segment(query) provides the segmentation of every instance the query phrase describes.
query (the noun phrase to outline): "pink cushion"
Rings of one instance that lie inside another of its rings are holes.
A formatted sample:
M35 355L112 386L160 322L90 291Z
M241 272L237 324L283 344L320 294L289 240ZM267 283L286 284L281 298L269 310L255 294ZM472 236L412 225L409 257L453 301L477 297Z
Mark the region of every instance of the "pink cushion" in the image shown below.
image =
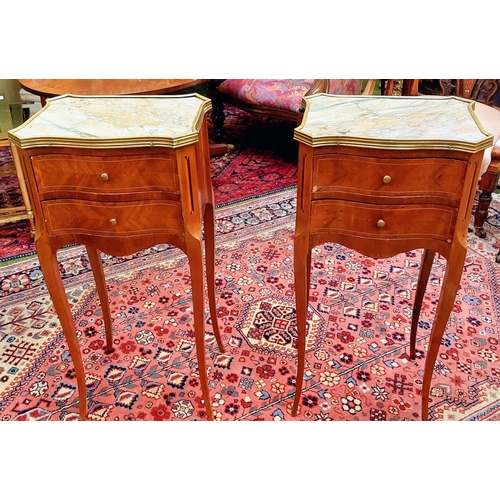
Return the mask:
M302 98L308 91L314 83L314 79L291 80L289 79L263 79L259 80L245 79L227 79L219 85L218 90L244 103L265 108L285 110L298 112L302 103Z
M346 95L356 95L361 94L363 81L362 79L329 79L329 94Z
M302 98L310 89L316 80L312 79L228 79L219 85L218 90L223 93L245 104L258 106L264 108L283 110L298 112L302 104ZM331 79L329 82L329 94L352 95L361 93L363 80L359 79Z

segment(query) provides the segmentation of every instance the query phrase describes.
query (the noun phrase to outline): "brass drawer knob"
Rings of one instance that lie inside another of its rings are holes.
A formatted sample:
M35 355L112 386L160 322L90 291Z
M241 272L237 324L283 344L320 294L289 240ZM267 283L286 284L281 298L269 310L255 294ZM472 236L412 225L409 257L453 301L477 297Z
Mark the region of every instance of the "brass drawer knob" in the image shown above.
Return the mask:
M109 179L109 177L107 173L103 173L102 175L101 173L101 180L104 181L108 181Z
M389 175L385 175L383 178L383 182L386 184L390 183L392 180L392 179Z
M117 220L113 218L109 220L109 223L114 226L117 225Z
M381 219L377 222L377 226L380 228L384 227L385 225L385 221Z

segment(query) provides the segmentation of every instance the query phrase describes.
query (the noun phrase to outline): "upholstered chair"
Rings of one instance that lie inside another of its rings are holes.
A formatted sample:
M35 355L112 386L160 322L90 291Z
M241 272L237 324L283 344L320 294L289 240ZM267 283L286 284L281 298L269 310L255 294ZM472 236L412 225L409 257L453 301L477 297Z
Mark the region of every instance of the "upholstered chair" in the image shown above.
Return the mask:
M302 98L307 95L311 95L322 92L334 94L345 94L349 95L362 94L372 94L375 88L375 80L368 80L363 87L364 80L358 79L227 79L212 82L210 95L213 107L212 119L214 127L214 133L216 141L222 139L225 116L224 111L224 103L230 103L239 108L251 113L257 113L294 121L300 123L301 117Z

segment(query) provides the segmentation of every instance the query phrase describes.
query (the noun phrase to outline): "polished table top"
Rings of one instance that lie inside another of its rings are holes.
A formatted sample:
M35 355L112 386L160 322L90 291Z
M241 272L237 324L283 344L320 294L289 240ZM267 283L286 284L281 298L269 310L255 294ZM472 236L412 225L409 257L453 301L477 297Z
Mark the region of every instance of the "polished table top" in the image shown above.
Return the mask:
M67 95L49 99L45 107L25 123L8 133L12 143L23 148L39 146L109 147L158 146L177 147L197 142L204 115L211 107L211 100L195 93L175 96L101 96L83 97Z
M170 93L200 84L208 80L196 79L22 79L18 81L24 89L34 94L44 98L67 94L86 95L150 95Z
M295 139L310 146L345 145L391 149L451 149L468 152L476 152L493 145L493 136L483 129L473 110L475 102L455 97L438 97L348 96L317 94L304 98L305 112L302 123L294 132Z

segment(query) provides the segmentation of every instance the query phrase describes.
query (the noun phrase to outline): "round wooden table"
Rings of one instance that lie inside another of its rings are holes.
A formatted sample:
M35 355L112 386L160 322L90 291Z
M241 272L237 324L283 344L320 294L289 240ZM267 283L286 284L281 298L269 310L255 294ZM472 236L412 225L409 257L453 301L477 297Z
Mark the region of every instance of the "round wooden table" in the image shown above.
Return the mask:
M42 106L46 104L46 99L57 96L67 94L90 96L97 95L154 95L167 94L188 88L209 81L204 79L24 79L18 81L25 90L41 97Z
M157 95L168 94L189 88L209 81L209 79L24 79L19 81L21 86L29 92L40 97L42 107L45 106L47 98L68 94L83 96L91 96L106 95L110 96L121 95ZM225 153L234 149L233 145L221 143L217 144L210 143L209 150L211 156Z

